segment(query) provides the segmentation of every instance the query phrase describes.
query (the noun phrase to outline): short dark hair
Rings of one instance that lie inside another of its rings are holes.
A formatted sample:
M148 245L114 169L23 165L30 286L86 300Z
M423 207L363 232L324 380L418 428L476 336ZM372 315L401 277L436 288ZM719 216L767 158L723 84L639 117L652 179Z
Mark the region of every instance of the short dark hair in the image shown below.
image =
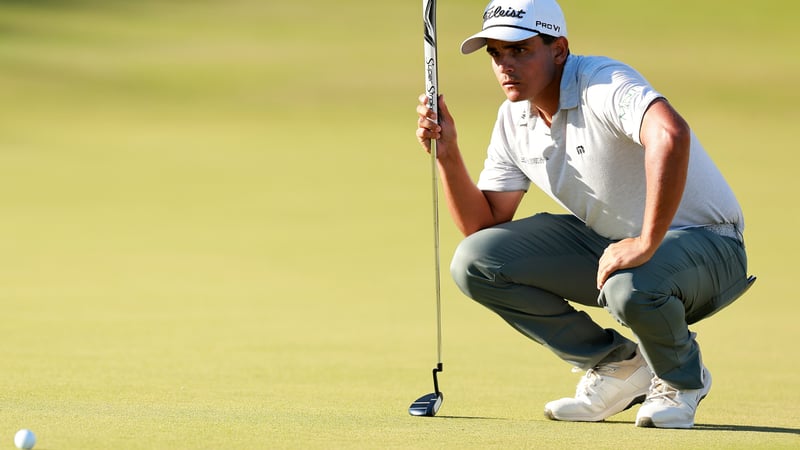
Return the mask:
M539 35L545 45L549 45L556 41L558 37L546 34L540 33L539 34Z
M538 36L540 36L543 43L548 46L554 43L559 37L554 36L540 33ZM569 49L567 49L567 53L568 55L571 53Z

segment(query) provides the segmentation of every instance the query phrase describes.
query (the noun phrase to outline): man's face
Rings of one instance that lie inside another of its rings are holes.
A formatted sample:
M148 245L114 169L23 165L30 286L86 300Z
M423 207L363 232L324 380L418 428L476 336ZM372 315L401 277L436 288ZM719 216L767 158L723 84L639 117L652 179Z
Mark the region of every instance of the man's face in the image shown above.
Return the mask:
M511 101L533 100L543 95L546 95L556 81L558 52L554 50L555 44L546 45L538 35L523 41L511 42L487 39L487 53L491 56L493 69L498 80L507 97Z

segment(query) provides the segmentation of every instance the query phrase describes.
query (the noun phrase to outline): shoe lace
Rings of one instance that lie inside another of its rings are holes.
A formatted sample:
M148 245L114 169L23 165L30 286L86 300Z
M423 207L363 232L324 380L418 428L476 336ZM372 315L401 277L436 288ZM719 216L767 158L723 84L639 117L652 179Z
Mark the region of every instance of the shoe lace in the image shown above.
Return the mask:
M617 371L618 367L613 364L604 364L593 367L586 372L579 382L576 389L576 397L588 397L597 392L595 388L603 379L603 375L610 375ZM572 369L573 373L582 371L577 366Z
M669 403L674 406L680 405L676 398L679 392L677 389L671 386L664 381L657 377L653 377L647 398L647 401L656 401L660 400Z

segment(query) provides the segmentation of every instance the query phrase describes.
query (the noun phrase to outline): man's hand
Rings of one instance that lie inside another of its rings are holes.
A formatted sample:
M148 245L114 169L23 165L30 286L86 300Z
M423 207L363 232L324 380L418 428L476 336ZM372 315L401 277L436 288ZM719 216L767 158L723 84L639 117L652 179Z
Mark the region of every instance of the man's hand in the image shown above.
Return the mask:
M657 247L648 246L640 237L635 237L622 240L608 246L600 258L597 276L597 286L600 291L607 279L616 271L640 266L646 263L653 255Z
M440 95L438 101L439 113L438 117L428 106L427 96L424 94L419 97L419 103L416 109L418 116L418 126L416 134L419 141L423 148L430 154L431 148L431 139L437 140L437 157L441 159L447 156L448 150L457 146L457 135L453 118L449 111L442 95Z

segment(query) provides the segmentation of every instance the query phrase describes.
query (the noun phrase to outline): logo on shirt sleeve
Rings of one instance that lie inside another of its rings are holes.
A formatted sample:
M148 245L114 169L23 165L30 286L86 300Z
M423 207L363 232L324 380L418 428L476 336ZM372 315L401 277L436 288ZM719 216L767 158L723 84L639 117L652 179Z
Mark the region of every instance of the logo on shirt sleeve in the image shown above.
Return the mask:
M627 91L620 101L619 105L618 116L620 120L625 120L632 115L632 111L634 102L636 98L641 96L643 89L637 86L638 87L634 87Z

